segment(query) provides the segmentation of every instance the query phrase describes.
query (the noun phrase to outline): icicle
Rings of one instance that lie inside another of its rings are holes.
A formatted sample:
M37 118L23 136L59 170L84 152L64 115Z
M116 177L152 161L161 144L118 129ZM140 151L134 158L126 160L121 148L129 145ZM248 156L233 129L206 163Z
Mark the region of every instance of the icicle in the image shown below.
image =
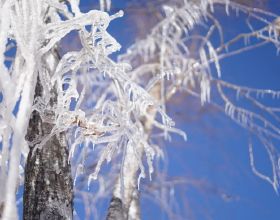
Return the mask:
M108 11L110 11L111 7L111 0L106 0L107 10Z
M111 5L111 0L99 0L100 8L101 11L110 11Z
M208 0L208 4L210 5L210 9L211 13L214 13L214 7L213 0Z
M201 96L201 105L203 105L208 102L210 101L210 81L206 75L207 74L203 74L200 82Z
M240 93L241 91L239 87L236 91L236 98L238 101L240 97Z
M146 176L144 171L145 170L140 168L140 173L138 177L137 183L137 187L139 191L140 190L140 186L141 178L143 178L143 180Z
M154 151L153 147L145 144L144 147L145 152L147 159L148 166L149 172L149 176L151 181L152 180L152 176L151 176L154 170L153 167L153 160L155 155L155 151Z
M207 42L207 44L209 52L210 58L214 60L215 65L219 79L221 76L221 72L220 68L219 59L217 54L215 50L210 42Z
M228 17L230 14L229 12L230 0L225 0L225 10ZM238 17L238 8L236 11Z
M170 15L174 12L174 8L171 7L167 5L163 5L162 7L166 17L172 16Z
M80 16L81 14L81 10L80 12L79 6L80 0L70 0L70 2L71 8L75 15L76 16Z

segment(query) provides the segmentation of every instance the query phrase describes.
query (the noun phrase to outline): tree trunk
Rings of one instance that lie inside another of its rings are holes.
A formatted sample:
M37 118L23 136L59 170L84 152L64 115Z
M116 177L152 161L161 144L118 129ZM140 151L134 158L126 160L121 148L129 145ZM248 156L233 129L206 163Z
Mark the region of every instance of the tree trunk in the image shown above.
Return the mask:
M120 198L113 196L110 202L110 206L109 207L107 216L106 220L139 220L140 218L139 198L139 193L137 189L135 187L133 194L133 195L129 204L129 208L125 207L125 203L124 205L123 202Z
M121 180L121 175L119 175L118 179L115 186L112 198L110 202L107 215L106 220L140 220L141 216L140 209L140 193L137 188L137 173L139 169L137 162L136 164L137 159L133 149L129 148L128 147L124 161L123 170L123 180ZM161 84L158 82L150 92L151 95L159 101L161 97ZM152 123L147 119L143 117L143 126L147 134L150 134L152 127ZM156 114L156 109L150 109L150 113L154 118ZM138 152L141 158L142 158L144 151L143 147L142 150ZM123 181L123 186L121 186L121 181Z
M43 220L48 219L55 220L72 219L73 207L73 187L71 175L71 167L68 161L68 156L69 154L66 142L65 132L55 133L44 143L40 147L36 147L43 141L46 136L50 135L55 123L54 119L52 123L43 121L38 111L34 110L31 115L27 132L26 139L29 143L29 147L30 149L25 168L25 177L23 207L23 220ZM38 76L38 79L35 91L35 98L43 96L43 89ZM54 106L57 101L57 95L53 89L50 102L50 106ZM54 112L48 112L50 117L54 118Z
M110 207L109 205L108 213L106 219L107 220L124 220L126 219L126 215L124 205L121 199L117 197L113 196L110 202Z
M137 187L137 172L139 168L137 163L134 163L137 159L131 146L127 150L123 166L123 179L121 179L121 174L118 178L109 207L107 216L106 220L140 220L139 194Z

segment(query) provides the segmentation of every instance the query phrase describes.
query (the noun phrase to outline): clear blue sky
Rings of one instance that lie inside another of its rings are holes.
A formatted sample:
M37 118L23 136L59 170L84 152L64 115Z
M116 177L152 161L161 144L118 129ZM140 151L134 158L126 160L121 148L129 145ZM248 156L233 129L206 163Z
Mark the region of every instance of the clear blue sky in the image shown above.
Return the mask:
M166 143L168 155L168 173L171 178L182 176L198 183L191 185L180 186L175 188L175 198L180 203L181 213L187 217L200 220L208 219L221 220L280 220L280 199L270 185L254 175L249 165L248 144L248 132L234 123L224 115L208 107L201 108L199 100L185 98L171 111L171 115L175 118L177 126L185 130L189 139L186 143L175 137L173 143ZM221 61L223 78L234 83L251 86L257 88L280 90L280 56L277 56L275 47L270 45ZM125 25L127 21L125 17L113 22L111 32L125 47L133 40L133 29L129 31L129 26ZM142 203L143 219L168 219L160 211L159 207L145 198ZM262 146L256 143L255 149L257 167L266 174L271 173L271 167L268 161L268 157ZM227 31L237 31L244 28L237 18L222 19ZM270 1L268 7L280 15L280 3L276 1ZM117 8L121 7L125 1L118 0L112 3ZM274 105L280 107L280 101L276 99Z

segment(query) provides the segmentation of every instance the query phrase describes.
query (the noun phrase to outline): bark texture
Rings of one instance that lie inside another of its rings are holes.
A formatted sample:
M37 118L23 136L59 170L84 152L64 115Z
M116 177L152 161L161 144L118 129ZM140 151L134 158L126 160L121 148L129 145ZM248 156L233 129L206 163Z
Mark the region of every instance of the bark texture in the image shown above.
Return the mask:
M123 177L123 181L121 181L121 177L118 178L113 194L112 198L110 202L107 215L106 220L140 220L139 193L137 186L137 180L136 176L139 164L135 163L136 157L135 160L125 160L123 168L125 174ZM135 157L135 154L128 153L127 157Z
M127 219L125 209L123 203L121 199L113 196L110 202L110 206L108 210L107 218L105 219L110 220L123 220Z
M140 218L139 199L139 194L137 189L135 189L133 195L129 204L125 205L123 202L123 200L117 197L113 196L110 202L110 204L107 215L106 220L139 220Z
M56 121L51 122L53 123L43 121L38 111L34 110L31 115L29 126L26 137L29 144L30 151L27 160L25 168L24 200L23 217L24 220L48 220L46 219L57 220L72 219L73 207L73 190L71 174L71 168L68 162L68 156L69 154L66 142L65 132L56 133L51 136L50 135ZM42 86L39 78L36 86L35 97L43 96ZM52 92L52 97L50 103L51 106L55 105L57 96L55 92ZM49 118L54 117L54 112L49 112ZM47 141L45 142L47 136L49 136Z

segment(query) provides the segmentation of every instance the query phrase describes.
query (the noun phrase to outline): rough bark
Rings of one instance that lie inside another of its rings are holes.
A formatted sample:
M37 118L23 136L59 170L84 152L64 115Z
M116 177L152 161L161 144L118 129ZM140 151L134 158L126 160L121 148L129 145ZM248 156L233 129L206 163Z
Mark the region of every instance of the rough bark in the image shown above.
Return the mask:
M48 219L55 220L72 219L73 207L73 190L71 174L71 168L68 162L68 148L66 142L65 132L55 133L44 143L43 141L45 137L50 135L56 121L51 122L53 123L43 121L38 111L34 110L31 115L27 132L26 139L28 141L30 149L25 168L25 176L23 210L23 220L43 220ZM35 92L35 97L43 96L43 89L38 76L38 79ZM50 105L51 106L55 105L57 96L53 89ZM54 118L54 112L48 112L49 116ZM42 145L38 147L40 143Z
M110 206L108 210L108 213L106 219L109 220L123 220L127 219L126 216L125 209L123 203L121 199L113 196L110 202Z
M39 148L32 154L32 147L28 157L25 172L24 203L24 219L28 220L37 219L43 220L48 219L58 220L63 219L72 219L72 181L71 177L70 166L67 161L68 157L68 152L67 147L65 144L65 133L60 133L60 134L52 136L40 150ZM46 133L50 131L52 126L42 122L42 132ZM33 119L35 123L37 117L33 114Z
M114 193L110 202L107 215L106 220L139 220L140 218L139 198L139 193L136 187L132 188L131 187L132 192L129 191L130 194L127 195L131 196L129 201L125 201L125 199L123 198L119 198L120 197L114 196L118 193Z

